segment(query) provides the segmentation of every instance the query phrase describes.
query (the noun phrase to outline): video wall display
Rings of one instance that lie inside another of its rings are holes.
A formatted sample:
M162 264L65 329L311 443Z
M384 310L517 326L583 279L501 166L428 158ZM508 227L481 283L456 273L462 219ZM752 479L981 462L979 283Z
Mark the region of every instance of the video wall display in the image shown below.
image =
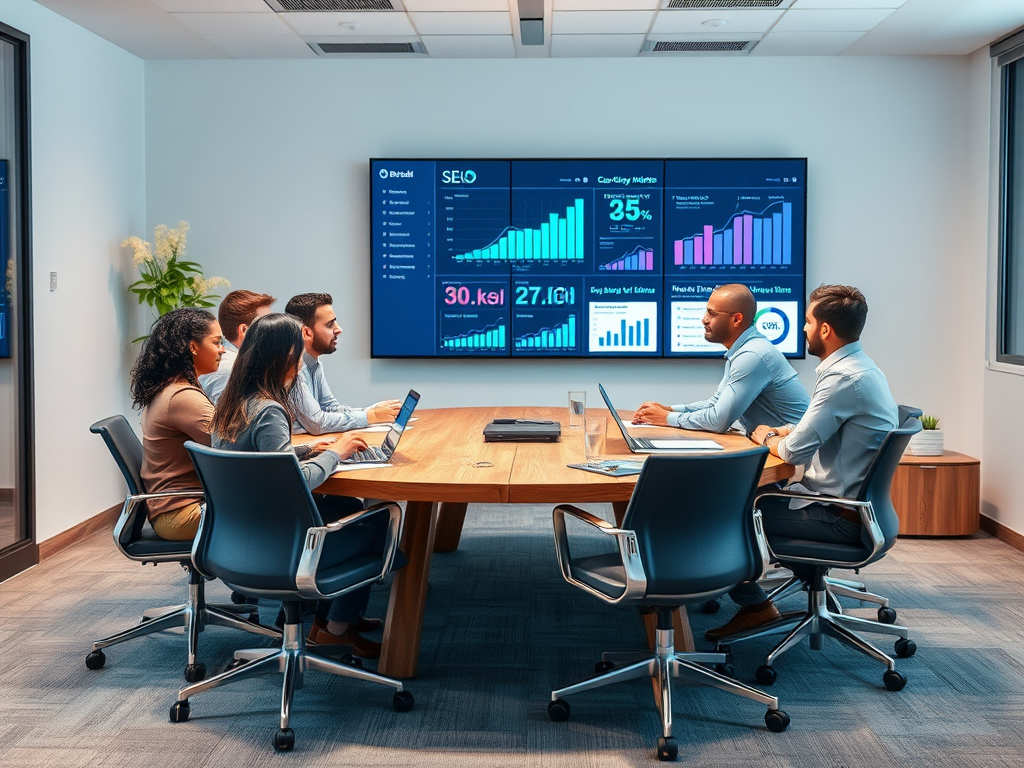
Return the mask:
M724 348L704 340L702 319L707 298L717 285L736 282L748 285L758 298L757 328L789 357L803 357L806 194L806 159L371 160L372 357L721 357Z

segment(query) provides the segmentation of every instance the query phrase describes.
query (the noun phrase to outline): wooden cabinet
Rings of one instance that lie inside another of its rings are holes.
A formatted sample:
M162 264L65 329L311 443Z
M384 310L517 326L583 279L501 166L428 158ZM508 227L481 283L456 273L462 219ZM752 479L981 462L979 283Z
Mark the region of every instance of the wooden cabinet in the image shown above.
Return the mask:
M980 461L953 451L945 451L942 456L913 456L908 454L903 457L893 479L892 499L900 520L900 535L927 536L960 536L974 534L979 527L980 487Z

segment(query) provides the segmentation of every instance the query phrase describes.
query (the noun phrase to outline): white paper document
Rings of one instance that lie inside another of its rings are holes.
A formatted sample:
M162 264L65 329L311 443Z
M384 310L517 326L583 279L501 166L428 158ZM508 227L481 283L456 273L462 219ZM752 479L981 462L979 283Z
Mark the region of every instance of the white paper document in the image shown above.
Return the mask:
M344 463L340 464L333 470L332 474L336 474L342 472L389 467L394 465L390 463L376 463L362 462L360 463Z
M386 424L378 424L350 431L353 431L367 433L385 433L390 431L392 427L391 423ZM410 424L405 427L405 431L413 428L413 425Z
M651 439L650 443L654 448L661 449L669 449L675 451L718 451L723 450L722 446L712 440L702 440L698 439L682 441L680 439L666 440Z

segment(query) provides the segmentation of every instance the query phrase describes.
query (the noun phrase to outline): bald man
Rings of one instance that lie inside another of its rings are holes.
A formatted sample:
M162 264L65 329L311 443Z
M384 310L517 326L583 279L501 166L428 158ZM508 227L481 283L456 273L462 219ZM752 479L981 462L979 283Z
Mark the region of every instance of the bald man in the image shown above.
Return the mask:
M633 423L671 426L686 429L725 433L738 421L748 436L760 424L793 425L800 421L809 404L809 398L795 371L779 350L752 326L757 307L755 298L749 288L740 284L729 284L718 287L710 296L703 319L705 340L726 347L724 375L715 393L710 399L683 405L667 406L652 402L644 402L635 413Z

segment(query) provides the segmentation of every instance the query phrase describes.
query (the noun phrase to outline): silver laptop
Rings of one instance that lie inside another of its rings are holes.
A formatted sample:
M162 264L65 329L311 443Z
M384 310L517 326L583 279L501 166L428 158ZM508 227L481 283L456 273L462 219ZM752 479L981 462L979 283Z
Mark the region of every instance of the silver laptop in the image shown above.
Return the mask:
M390 461L396 450L402 435L414 410L421 396L415 391L410 389L391 428L387 434L382 444L378 447L369 447L365 450L357 452L349 458L342 461L342 463L386 463Z
M630 435L618 414L603 385L599 384L599 390L604 400L619 428L625 441L631 452L641 454L652 454L723 450L722 446L712 440L708 439L678 437L649 439Z

